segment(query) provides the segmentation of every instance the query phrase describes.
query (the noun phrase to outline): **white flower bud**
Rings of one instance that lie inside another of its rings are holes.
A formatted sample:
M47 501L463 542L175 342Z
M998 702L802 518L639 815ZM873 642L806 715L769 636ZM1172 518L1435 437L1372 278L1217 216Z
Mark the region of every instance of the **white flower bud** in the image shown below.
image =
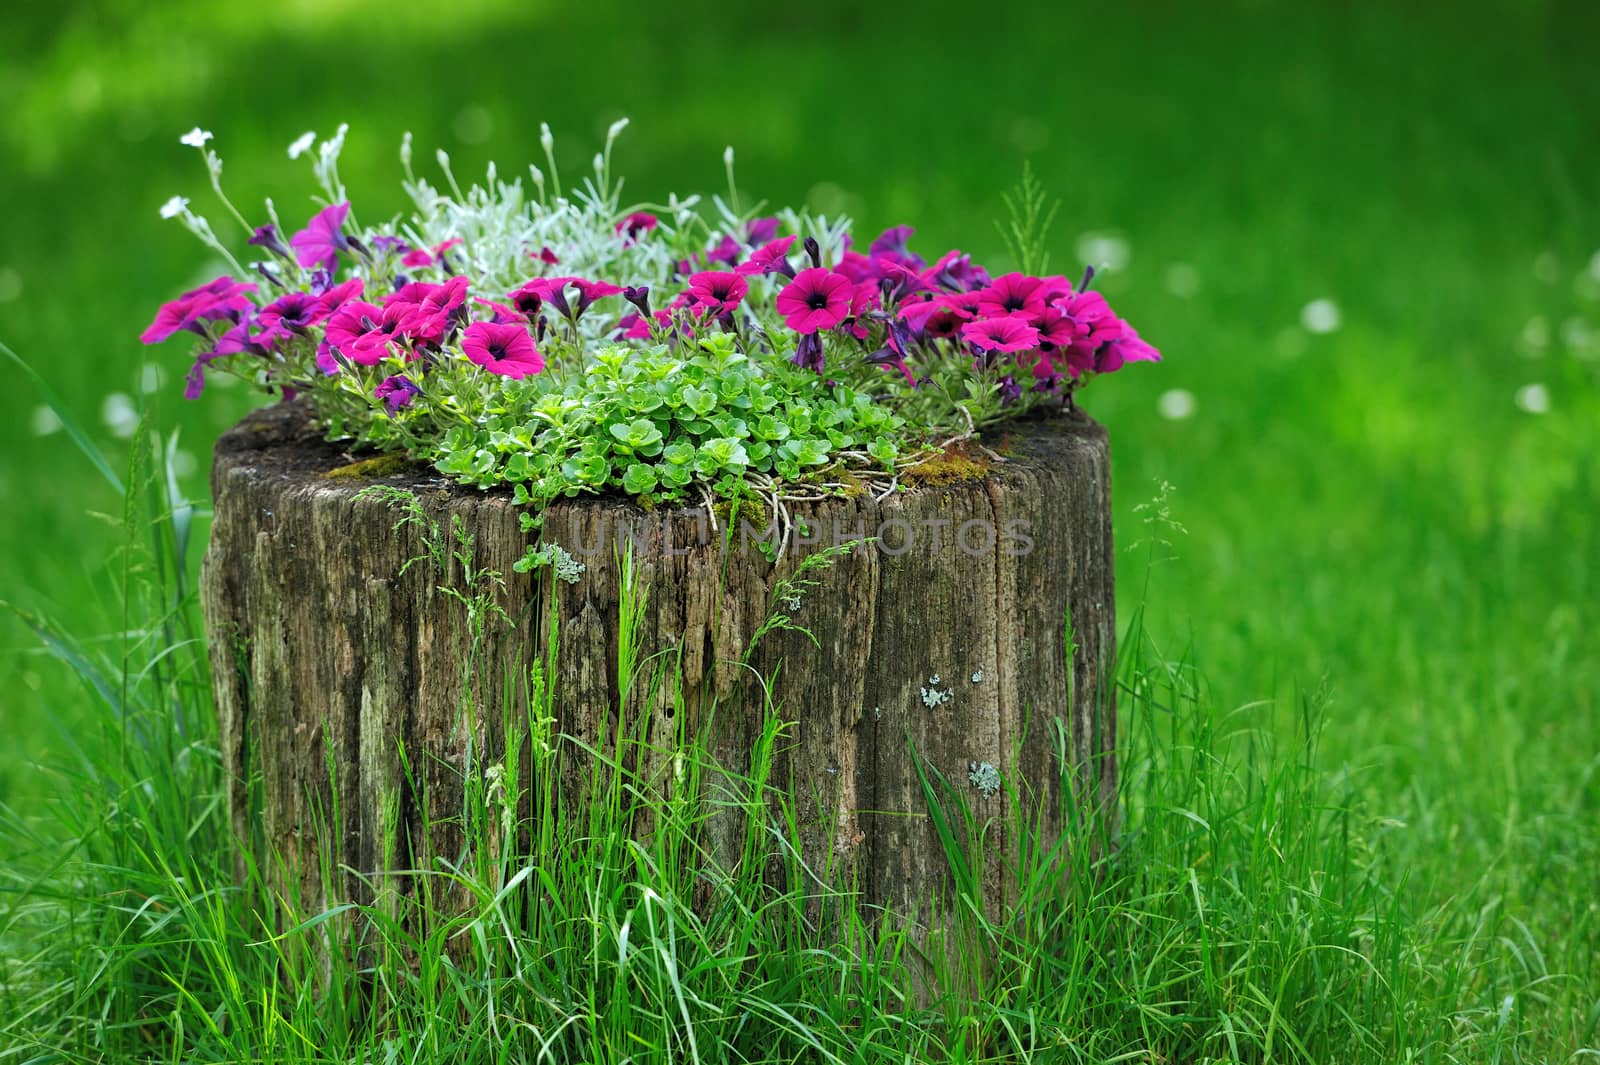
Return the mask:
M541 123L540 143L546 153L553 151L553 137L548 123Z
M172 196L160 209L160 216L164 219L170 219L183 213L187 208L189 201L186 197L178 196Z
M213 139L213 134L209 131L203 130L197 126L180 138L180 144L197 148L203 148L207 141Z
M292 159L297 159L314 145L316 138L314 131L306 131L288 146L288 156Z

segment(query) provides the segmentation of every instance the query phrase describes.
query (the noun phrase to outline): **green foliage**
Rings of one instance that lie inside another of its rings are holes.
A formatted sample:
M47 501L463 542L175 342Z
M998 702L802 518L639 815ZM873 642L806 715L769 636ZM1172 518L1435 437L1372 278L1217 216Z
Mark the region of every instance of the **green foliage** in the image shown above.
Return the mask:
M1008 250L1021 272L1034 275L1045 275L1049 266L1050 231L1060 207L1060 201L1050 196L1034 172L1031 162L1026 162L1018 185L1002 198L1008 213L1008 221L996 224Z
M446 433L429 459L447 475L481 487L512 485L515 502L537 510L559 498L621 490L649 505L683 502L698 491L722 499L736 498L750 481L804 483L837 467L871 471L892 468L899 452L885 441L904 427L901 417L844 384L825 382L814 373L779 363L756 363L736 350L733 337L715 333L698 341L686 359L662 347L601 349L583 375L563 381L529 378L475 424L460 424ZM539 564L543 548L533 547L518 568Z

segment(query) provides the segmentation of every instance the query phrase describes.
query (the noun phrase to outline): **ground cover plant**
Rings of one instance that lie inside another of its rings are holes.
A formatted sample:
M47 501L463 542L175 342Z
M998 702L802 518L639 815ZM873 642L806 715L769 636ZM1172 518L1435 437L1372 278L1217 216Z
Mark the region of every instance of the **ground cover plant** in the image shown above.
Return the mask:
M194 123L227 135L229 193L242 205L274 196L293 228L323 205L287 197L306 167L285 157L282 132L362 119L340 163L366 221L399 215L393 147L404 129L449 150L457 173L483 173L490 143L508 168L542 163L537 118L556 115L586 159L618 114L631 114L628 178L638 190L720 184L722 145L740 143L740 184L828 217L850 214L866 236L910 218L930 250L960 244L999 273L1023 268L985 228L1026 158L1062 206L1057 261L1095 264L1095 289L1159 340L1169 362L1085 392L1084 406L1112 428L1118 543L1147 540L1143 506L1166 480L1174 531L1146 588L1147 544L1119 555L1118 606L1194 699L1123 700L1124 766L1150 765L1154 817L1130 816L1120 905L1087 926L1122 932L1116 1012L1098 991L1082 1012L1081 1058L1267 1060L1258 996L1310 985L1329 1009L1360 1002L1335 949L1305 951L1292 969L1263 928L1342 934L1323 886L1369 878L1387 906L1352 905L1354 942L1384 913L1415 979L1393 983L1408 1007L1391 1042L1353 1050L1355 1025L1295 1027L1303 1050L1275 1040L1271 1060L1581 1062L1594 1059L1600 954L1593 889L1600 848L1594 499L1600 496L1600 270L1592 52L1600 9L1570 0L1441 8L1255 4L1034 9L1023 26L936 1L913 16L858 4L723 9L688 32L682 9L459 0L449 15L383 0L324 5L96 2L16 6L1 34L0 337L29 358L118 476L147 402L178 500L191 500L188 566L205 529L206 445L256 402L220 374L192 404L177 398L185 363L174 347L145 352L135 340L160 302L232 269L223 259L202 265L156 210L174 191L196 187L194 152L171 139ZM233 898L204 758L209 706L149 715L152 758L116 754L124 722L11 611L0 612L0 804L0 1049L19 1061L68 1044L67 1060L108 1058L91 1021L159 1013L117 1057L174 1058L202 1037L216 1004L161 1013L209 972L269 1013L314 1031L310 993L291 998L270 944L221 909ZM122 496L66 440L62 421L22 377L0 399L0 598L61 623L116 691L125 639L138 692L169 598L124 608L122 574L153 572L153 557L122 554ZM1014 996L1014 1015L1070 1006L1101 983L1066 980ZM53 898L84 920L71 934L29 889L69 854ZM72 847L115 812L126 857ZM235 1048L289 1035L284 1025L228 1023ZM1323 708L1320 742L1308 749L1298 689ZM1236 788L1207 777L1228 738ZM1301 805L1260 784L1277 777L1311 790ZM52 980L72 994L37 1007L33 992ZM1269 877L1280 851L1309 875ZM1312 807L1351 816L1308 832ZM225 942L247 961L213 967Z

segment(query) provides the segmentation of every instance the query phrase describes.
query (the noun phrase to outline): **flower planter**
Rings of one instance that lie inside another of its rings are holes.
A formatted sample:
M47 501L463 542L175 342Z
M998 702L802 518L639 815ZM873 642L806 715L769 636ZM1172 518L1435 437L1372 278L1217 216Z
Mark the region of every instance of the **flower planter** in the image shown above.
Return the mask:
M508 495L455 486L427 469L361 462L321 438L304 404L285 404L253 413L217 442L213 477L215 519L202 579L234 825L299 913L415 892L414 872L460 859L468 777L504 771L508 720L526 729L527 713L502 715L504 686L544 654L556 623L554 705L564 794L579 801L606 785L590 752L610 749L619 734L644 740L621 757L670 793L675 749L697 738L729 769L744 770L766 713L793 723L781 739L772 784L797 802L806 865L853 884L870 906L910 918L924 943L947 917L951 885L912 751L960 790L984 826L983 907L997 917L1011 904L1012 802L1029 802L1047 839L1065 830L1069 809L1109 808L1115 798L1115 720L1110 672L1114 634L1108 440L1103 429L1076 411L1019 421L988 442L999 458L932 464L921 479L878 501L866 493L793 506L813 543L795 542L775 564L743 535L709 533L704 509L643 509L618 497L577 497L548 506L542 533L588 567L570 583L547 569L513 573L530 540ZM405 565L425 549L416 526L397 527L394 504L361 491L376 483L412 490L445 529L459 516L477 568L505 574L498 598L512 624L487 627L474 685L462 668L474 645L463 607L445 590L462 584L461 563ZM744 670L737 661L774 606L775 588L810 554L863 535L882 537L806 574L817 583L778 607L815 636L781 626L758 641ZM648 593L635 633L620 633L618 539L633 545L637 593ZM634 662L681 668L681 688L618 681L618 657L631 642ZM737 861L739 843L713 817L706 825L708 853ZM777 677L770 710L752 676Z

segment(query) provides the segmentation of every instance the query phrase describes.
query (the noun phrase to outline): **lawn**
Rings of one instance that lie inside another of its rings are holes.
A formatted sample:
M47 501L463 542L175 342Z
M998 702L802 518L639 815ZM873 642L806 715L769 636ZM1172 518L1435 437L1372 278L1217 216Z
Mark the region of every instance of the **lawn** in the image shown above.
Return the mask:
M1106 265L1100 285L1166 357L1091 386L1081 400L1113 437L1120 615L1145 635L1141 662L1174 661L1185 701L1127 699L1130 778L1170 769L1149 728L1192 739L1214 726L1218 753L1277 743L1277 766L1300 762L1308 706L1322 724L1300 797L1345 811L1339 847L1310 819L1291 864L1305 876L1274 903L1286 923L1317 885L1359 866L1376 913L1348 915L1353 930L1387 920L1413 982L1371 1060L1568 1062L1600 1057L1600 174L1600 82L1591 71L1600 7L1579 2L1509 5L1149 4L988 13L968 5L883 6L823 3L768 8L525 4L462 0L449 9L376 0L272 5L107 2L9 12L0 51L0 337L37 368L117 465L127 460L126 409L148 400L154 427L174 434L181 492L205 500L209 441L251 407L250 395L221 387L185 404L180 353L136 341L159 302L209 276L194 241L156 211L174 193L209 206L204 169L177 137L196 124L215 132L235 203L273 195L288 218L310 207L285 191L312 186L284 149L301 131L352 123L343 176L369 203L401 209L396 150L404 130L469 174L536 161L538 122L549 120L568 159L587 159L617 116L632 118L616 160L640 198L719 186L723 146L734 144L744 191L854 216L862 233L910 220L924 248L958 246L1000 262L1001 197L1028 160L1062 202L1052 265L1074 275L1086 256ZM59 429L31 385L10 369L0 409L0 598L103 648L128 626L118 595L121 503ZM0 755L0 802L23 818L62 785L52 772L102 720L92 695L10 612L0 616L0 718L13 741ZM1333 1042L1230 1045L1223 1001L1252 999L1222 971L1169 1032L1135 1009L1096 1048L1259 1060L1332 1060ZM1218 890L1255 882L1219 844L1149 851ZM1263 814L1254 794L1212 811L1245 825ZM1175 528L1142 505L1163 494Z

